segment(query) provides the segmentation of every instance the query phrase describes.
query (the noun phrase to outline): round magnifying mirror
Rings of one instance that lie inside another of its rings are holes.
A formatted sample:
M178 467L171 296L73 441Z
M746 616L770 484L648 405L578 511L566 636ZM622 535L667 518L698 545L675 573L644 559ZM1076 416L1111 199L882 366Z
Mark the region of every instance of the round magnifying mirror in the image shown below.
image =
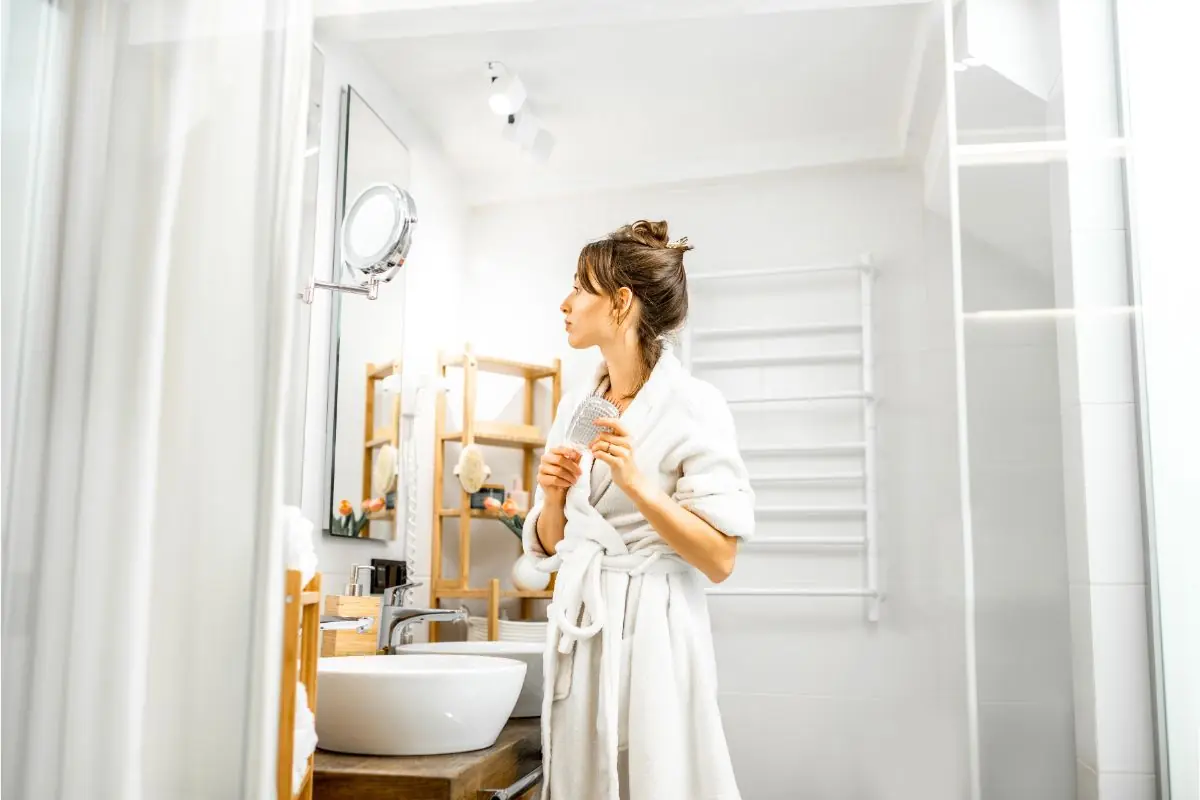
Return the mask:
M410 248L417 221L417 212L415 202L409 193L392 184L383 183L370 186L361 192L350 206L342 222L341 235L342 260L364 287L372 282L389 282L404 264Z

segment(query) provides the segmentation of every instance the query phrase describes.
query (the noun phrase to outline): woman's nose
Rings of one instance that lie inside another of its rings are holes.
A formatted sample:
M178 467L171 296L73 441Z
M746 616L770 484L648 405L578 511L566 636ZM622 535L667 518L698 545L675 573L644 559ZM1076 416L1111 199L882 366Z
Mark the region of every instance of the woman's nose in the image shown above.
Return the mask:
M570 312L569 299L564 299L560 305L560 310L562 313L567 314Z

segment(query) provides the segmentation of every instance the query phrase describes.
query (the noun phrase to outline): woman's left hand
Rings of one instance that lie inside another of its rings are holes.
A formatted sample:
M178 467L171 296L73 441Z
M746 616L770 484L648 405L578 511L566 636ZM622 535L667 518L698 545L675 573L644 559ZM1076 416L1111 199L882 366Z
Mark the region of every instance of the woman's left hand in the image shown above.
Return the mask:
M619 420L610 418L596 418L593 423L599 427L609 428L612 432L599 434L590 445L590 450L595 458L609 465L615 483L627 494L631 494L641 486L643 478L635 462L632 443L627 430Z

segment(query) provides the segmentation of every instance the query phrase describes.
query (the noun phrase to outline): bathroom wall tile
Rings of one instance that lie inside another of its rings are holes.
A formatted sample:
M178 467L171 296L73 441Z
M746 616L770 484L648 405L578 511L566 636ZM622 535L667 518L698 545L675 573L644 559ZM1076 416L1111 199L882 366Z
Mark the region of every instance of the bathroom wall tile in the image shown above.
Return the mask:
M861 601L838 598L791 598L721 597L710 600L719 686L722 692L763 692L783 694L876 697L927 696L937 691L937 679L929 664L939 645L934 634L926 629L875 629L865 618ZM888 608L889 620L894 621L895 610Z
M1076 780L1076 800L1098 800L1099 794L1098 777L1094 769L1081 761L1077 761Z
M1091 589L1097 736L1097 763L1099 772L1122 772L1151 773L1155 770L1154 756L1145 587L1134 585L1093 585Z
M1073 227L1071 231L1073 307L1078 310L1087 309L1093 311L1118 308L1129 304L1129 276L1127 252L1127 234L1123 229L1107 230L1080 229L1074 226L1074 209L1077 198L1073 195L1072 199L1073 215ZM1124 202L1118 195L1117 202Z
M1002 550L990 548L976 554L976 659L980 699L987 702L1051 701L1071 694L1070 622L1062 577L1056 582L1021 577L1019 564L1035 565L1040 559L1035 555L1027 559L1006 556ZM1000 567L998 563L1003 557L1012 566ZM1006 569L1007 575L996 575L1000 569ZM993 559L986 564L980 557Z
M1057 5L1059 46L1061 57L1065 125L1068 134L1079 139L1100 139L1119 135L1119 117L1117 81L1113 5L1106 3L1096 3L1089 0L1061 0Z
M1124 204L1125 192L1122 160L1115 158L1073 159L1068 166L1068 184L1070 196L1071 227L1074 232L1087 231L1113 231L1127 228Z
M1076 317L1073 315L1060 317L1055 320L1058 361L1059 393L1060 407L1064 409L1076 406L1080 401L1080 383ZM1072 303L1060 301L1059 308L1072 308Z
M1151 774L1113 773L1103 772L1098 775L1098 794L1099 800L1154 800L1158 797L1156 777Z
M977 464L970 474L972 511L977 537L995 537L1037 549L1052 548L1056 554L1063 552L1064 503L1061 466L1053 451L1058 448L1055 442L1041 442L1048 454L1043 464L1005 467ZM1057 566L1061 558L1054 558Z
M1145 581L1142 534L1142 512L1135 410L1133 404L1086 404L1080 409L1087 533L1089 578L1092 583L1140 583Z
M1040 346L978 348L966 351L966 374L969 412L973 415L984 411L999 410L1011 415L1035 414L1059 407L1058 380L1058 359L1055 339L1048 337L1046 342Z
M956 721L940 716L931 708L838 697L802 697L785 695L721 694L720 701L723 721L742 796L759 800L844 800L848 798L878 800L959 800L965 784L961 759L940 759L931 753L958 750L962 733Z
M1072 584L1069 588L1071 628L1073 701L1076 753L1077 759L1092 770L1094 776L1097 760L1095 690L1092 625L1091 618L1091 587L1085 584Z
M1059 410L1055 409L1041 409L1037 412L995 409L969 411L968 428L970 465L973 471L984 468L995 468L1011 470L1027 469L1059 472L1061 468L1061 450L1062 424ZM1061 483L1061 477L1054 482Z
M1133 356L1133 333L1130 315L1122 312L1080 310L1075 320L1074 340L1077 360L1073 380L1080 403L1129 403L1135 399Z
M1062 410L1062 471L1063 505L1069 583L1076 584L1089 582L1087 513L1085 488L1084 455L1081 427L1081 410L1079 405Z
M983 796L989 800L1060 800L1073 796L1076 769L1070 704L1015 703L980 703L980 761Z

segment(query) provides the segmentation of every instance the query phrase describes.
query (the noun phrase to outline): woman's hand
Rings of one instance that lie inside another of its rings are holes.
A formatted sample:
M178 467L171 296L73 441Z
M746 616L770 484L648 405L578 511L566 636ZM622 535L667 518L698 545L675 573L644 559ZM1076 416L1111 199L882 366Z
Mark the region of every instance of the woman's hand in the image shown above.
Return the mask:
M590 449L595 458L609 465L615 482L626 494L631 496L643 487L644 480L635 462L632 443L627 430L619 420L610 418L599 418L593 421L596 426L611 429L611 433L602 433L596 437L590 445Z
M546 451L541 458L536 482L544 491L547 502L552 502L560 506L564 505L566 492L577 481L581 474L581 469L579 464L580 454L571 447L557 447Z

